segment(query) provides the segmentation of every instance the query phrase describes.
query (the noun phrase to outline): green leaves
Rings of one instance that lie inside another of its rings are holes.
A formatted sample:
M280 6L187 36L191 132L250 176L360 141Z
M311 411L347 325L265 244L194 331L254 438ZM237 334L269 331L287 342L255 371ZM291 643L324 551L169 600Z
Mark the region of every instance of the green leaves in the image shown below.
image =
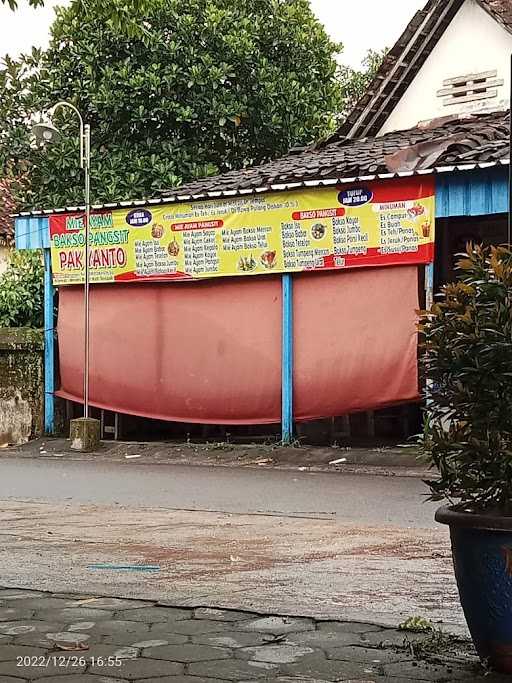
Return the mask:
M512 344L512 252L506 247L491 248L469 245L467 253L458 263L458 281L445 286L437 303L420 317L423 348L422 367L427 381L428 427L425 439L432 464L439 469L440 478L430 483L433 501L443 497L461 500L463 505L479 508L496 508L509 513L512 509Z
M41 251L12 251L11 260L8 268L4 274L0 276L0 327L28 327L39 328L43 327L43 307L44 291L43 282L44 270Z

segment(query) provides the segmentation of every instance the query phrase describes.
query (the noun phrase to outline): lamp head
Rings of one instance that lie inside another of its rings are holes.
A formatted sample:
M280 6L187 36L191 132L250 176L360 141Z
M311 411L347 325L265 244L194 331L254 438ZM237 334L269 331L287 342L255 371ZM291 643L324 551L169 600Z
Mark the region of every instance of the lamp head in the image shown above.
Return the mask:
M56 128L49 117L47 119L34 124L31 129L33 135L34 135L36 143L39 145L44 144L53 143L59 140L61 135L60 131Z

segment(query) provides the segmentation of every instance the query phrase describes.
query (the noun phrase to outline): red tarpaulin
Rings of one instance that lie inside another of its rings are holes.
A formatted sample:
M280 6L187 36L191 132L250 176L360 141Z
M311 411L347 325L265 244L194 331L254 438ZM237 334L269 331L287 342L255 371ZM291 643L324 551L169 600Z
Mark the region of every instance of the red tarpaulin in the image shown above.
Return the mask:
M92 285L91 290L91 404L108 410L173 421L224 424L261 424L281 421L281 279L277 277L215 279L200 283ZM294 276L295 416L301 420L339 415L415 399L418 395L415 314L418 304L418 269L414 265ZM60 287L58 333L61 386L58 395L80 402L83 397L83 289L79 287Z
M95 285L91 287L91 371L90 394L91 404L111 410L173 421L226 424L280 422L281 334L281 285L279 277L212 280L203 283ZM83 288L61 287L59 291L59 311L58 334L62 395L71 398L82 398L83 358Z
M343 415L351 412L374 409L395 403L418 399L416 311L418 307L418 268L408 266L347 271L341 274L333 273L295 276L294 281L294 338L295 342L294 399L294 413L297 420L304 420Z

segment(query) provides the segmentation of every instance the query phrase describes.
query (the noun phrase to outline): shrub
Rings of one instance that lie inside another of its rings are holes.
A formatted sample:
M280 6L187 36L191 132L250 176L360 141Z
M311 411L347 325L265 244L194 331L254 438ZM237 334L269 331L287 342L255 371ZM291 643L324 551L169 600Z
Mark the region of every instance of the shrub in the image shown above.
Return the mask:
M9 267L0 278L0 327L28 327L39 328L43 327L44 313L43 309L44 299L44 268L40 251L12 251Z
M439 469L440 479L428 482L432 500L459 499L463 507L480 510L494 508L503 513L512 512L512 252L506 247L484 247L469 245L467 253L458 263L458 281L443 288L439 299L428 312L423 312L420 331L423 335L423 354L422 363L427 382L427 422L425 442L431 463Z

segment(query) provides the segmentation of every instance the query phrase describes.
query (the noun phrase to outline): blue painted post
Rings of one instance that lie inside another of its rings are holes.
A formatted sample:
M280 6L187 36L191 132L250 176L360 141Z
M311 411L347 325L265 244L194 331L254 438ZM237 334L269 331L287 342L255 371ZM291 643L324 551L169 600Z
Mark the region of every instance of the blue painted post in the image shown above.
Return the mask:
M54 290L52 279L51 257L49 248L44 248L44 370L45 398L44 402L45 420L44 425L46 434L50 434L54 433L54 416L55 412L54 407L55 368L54 345Z
M291 273L282 275L282 442L285 446L291 443L293 436L293 282Z
M431 263L426 266L425 273L425 282L426 304L426 308L428 311L434 302L434 263Z

